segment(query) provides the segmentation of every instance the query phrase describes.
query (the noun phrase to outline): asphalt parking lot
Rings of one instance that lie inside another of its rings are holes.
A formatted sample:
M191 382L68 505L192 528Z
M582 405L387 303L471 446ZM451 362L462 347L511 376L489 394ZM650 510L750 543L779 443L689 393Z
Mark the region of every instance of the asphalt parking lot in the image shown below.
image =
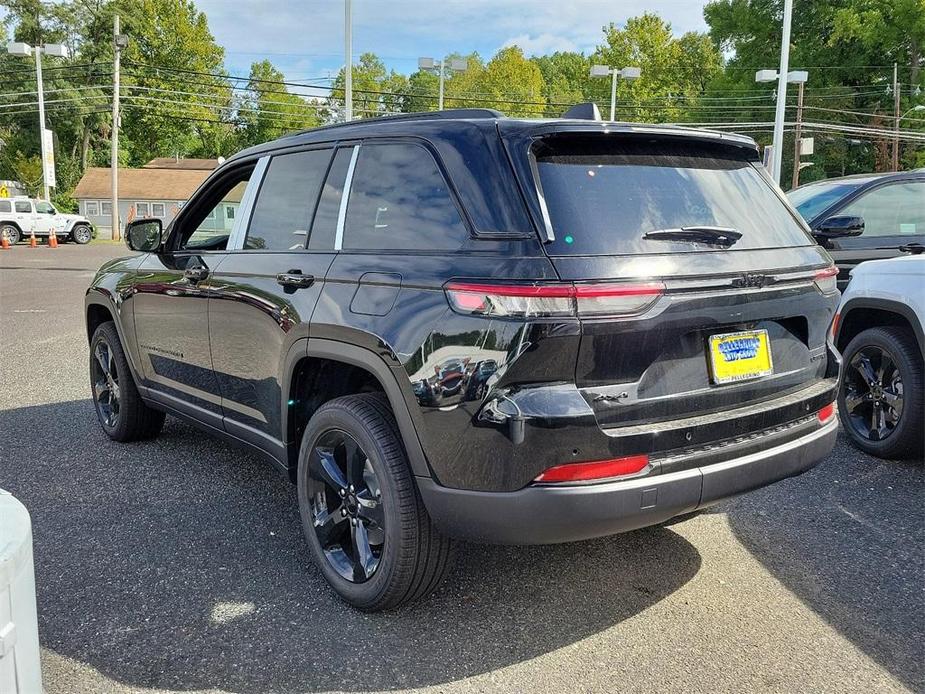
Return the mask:
M682 523L584 543L534 548L462 546L456 572L432 599L393 614L363 615L338 602L312 565L302 540L294 488L255 455L222 444L171 418L157 441L120 446L103 436L88 398L87 347L82 315L84 289L103 260L126 253L121 245L64 246L56 249L19 247L0 253L0 482L32 511L44 682L47 693L162 691L296 692L431 689L449 692L678 691L871 692L925 690L925 470L921 461L883 462L858 453L842 439L831 457L810 473L753 493Z

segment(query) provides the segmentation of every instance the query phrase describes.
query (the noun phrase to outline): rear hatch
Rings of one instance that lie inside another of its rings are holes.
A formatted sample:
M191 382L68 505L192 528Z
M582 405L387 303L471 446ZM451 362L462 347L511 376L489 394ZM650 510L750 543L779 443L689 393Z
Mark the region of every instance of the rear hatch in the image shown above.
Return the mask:
M711 439L777 426L803 407L802 396L829 397L837 368L826 347L826 335L837 301L828 255L819 248L762 170L754 146L738 140L630 130L623 132L551 132L509 142L510 152L545 236L544 247L560 278L581 287L625 282L647 294L626 313L582 316L575 379L602 428L634 430L682 418L691 427L698 416L713 415L703 422L743 414L740 426L717 426ZM757 403L786 400L790 406L764 413Z

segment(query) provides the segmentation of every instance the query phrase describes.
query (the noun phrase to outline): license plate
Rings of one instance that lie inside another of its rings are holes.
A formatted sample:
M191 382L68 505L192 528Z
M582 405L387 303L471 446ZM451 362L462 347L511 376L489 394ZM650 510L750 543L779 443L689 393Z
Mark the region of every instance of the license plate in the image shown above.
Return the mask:
M767 330L755 330L709 336L710 361L712 369L713 382L719 384L754 379L773 373L773 366Z

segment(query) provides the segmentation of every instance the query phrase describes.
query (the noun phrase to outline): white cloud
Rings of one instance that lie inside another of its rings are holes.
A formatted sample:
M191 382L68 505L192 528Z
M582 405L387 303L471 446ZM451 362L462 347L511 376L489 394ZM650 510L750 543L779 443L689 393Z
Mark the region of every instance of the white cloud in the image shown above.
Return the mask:
M510 38L502 44L502 48L516 46L522 49L525 55L529 56L550 54L559 51L576 51L580 48L571 40L565 37L546 33L536 36L524 34Z

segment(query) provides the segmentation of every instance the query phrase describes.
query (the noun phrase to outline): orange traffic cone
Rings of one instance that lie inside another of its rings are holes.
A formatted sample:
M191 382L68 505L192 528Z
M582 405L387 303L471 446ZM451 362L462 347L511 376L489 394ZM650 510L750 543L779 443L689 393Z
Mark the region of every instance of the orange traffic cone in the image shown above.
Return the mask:
M33 231L30 232L30 236L29 247L32 248L36 248L37 246L37 241Z
M4 250L10 249L11 246L9 240L5 234L0 237L0 247Z
M58 243L54 229L52 229L49 236L48 241L48 246L51 248L58 248Z

